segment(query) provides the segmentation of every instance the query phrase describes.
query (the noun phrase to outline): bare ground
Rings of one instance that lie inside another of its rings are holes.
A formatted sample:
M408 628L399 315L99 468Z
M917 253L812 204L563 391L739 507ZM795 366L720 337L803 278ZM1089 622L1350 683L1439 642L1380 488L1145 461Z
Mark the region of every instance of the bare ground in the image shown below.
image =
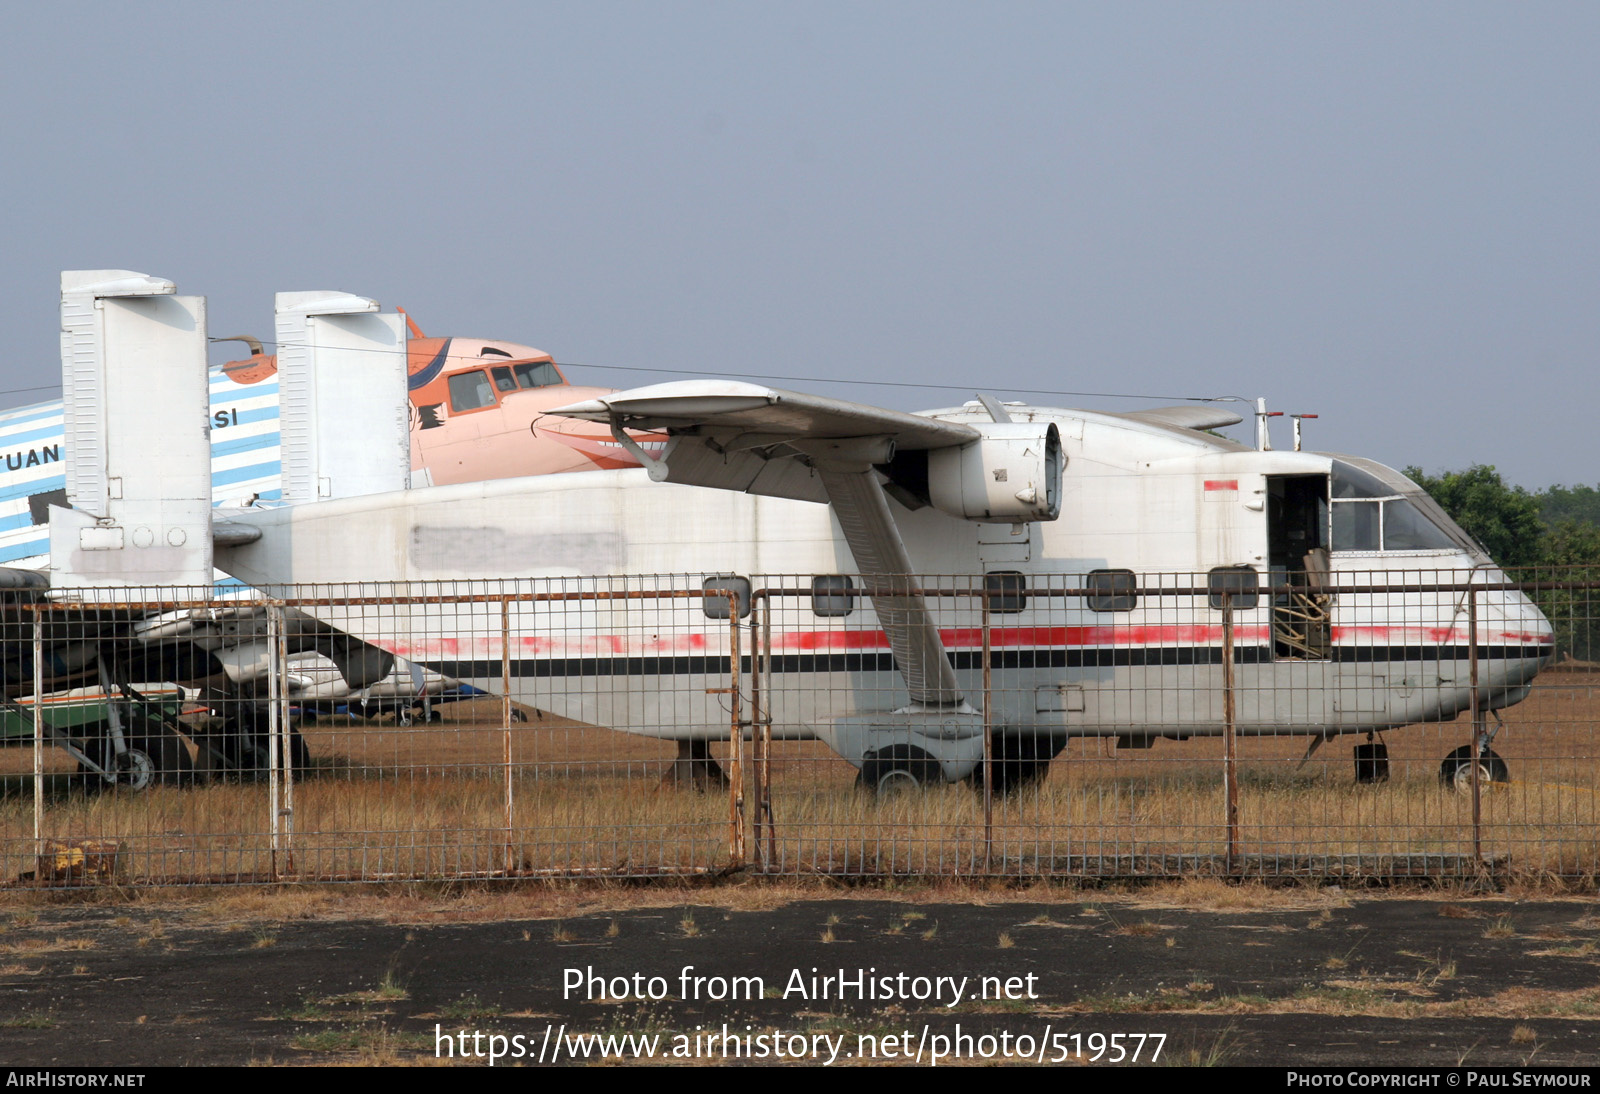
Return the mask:
M460 890L287 889L70 902L17 895L0 907L0 1058L13 1065L432 1063L438 1030L517 1033L536 1046L549 1026L585 1033L775 1030L856 1038L930 1034L1074 1034L1087 1054L1091 1034L1166 1034L1162 1063L1594 1066L1600 1059L1600 921L1591 899L1483 897L1438 892L1359 900L1336 889L1269 890L1201 881L1116 893L918 888L832 892L814 887L747 885L613 888L530 886ZM813 969L933 976L1033 978L1034 999L965 1001L953 1010L930 1002L782 998L792 972ZM617 1003L562 997L565 968L591 969L604 976L661 975L671 987L669 999ZM685 965L706 976L761 976L766 996L737 1002L686 998L678 976Z

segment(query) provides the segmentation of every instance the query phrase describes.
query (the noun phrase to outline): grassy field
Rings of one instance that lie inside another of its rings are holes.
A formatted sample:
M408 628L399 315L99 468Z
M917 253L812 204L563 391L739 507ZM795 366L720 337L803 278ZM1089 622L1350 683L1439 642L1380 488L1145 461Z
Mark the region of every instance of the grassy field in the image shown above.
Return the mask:
M127 880L204 881L271 877L378 879L469 876L509 870L604 874L715 871L730 864L729 796L662 784L674 746L541 715L503 730L498 702L452 704L442 724L408 727L374 723L319 724L305 729L315 764L275 815L267 784L226 781L196 788L86 794L72 785L73 762L57 750L47 751L42 835L57 842L98 839L121 844L117 866ZM747 783L744 805L745 861L787 873L1054 876L1084 874L1206 875L1226 870L1228 848L1221 740L1161 741L1151 750L1119 750L1108 740L1073 741L1039 786L997 801L987 834L981 796L964 784L877 798L855 789L855 770L816 742L774 744L770 827L751 839L757 796ZM1348 740L1331 742L1302 766L1305 739L1244 739L1240 744L1237 870L1268 875L1472 874L1477 852L1503 873L1593 878L1600 858L1600 673L1545 673L1529 699L1510 710L1494 747L1507 761L1514 781L1485 788L1477 847L1470 799L1439 786L1440 758L1469 738L1466 719L1388 732L1392 778L1380 785L1355 785ZM8 883L36 869L31 749L0 750L0 881Z

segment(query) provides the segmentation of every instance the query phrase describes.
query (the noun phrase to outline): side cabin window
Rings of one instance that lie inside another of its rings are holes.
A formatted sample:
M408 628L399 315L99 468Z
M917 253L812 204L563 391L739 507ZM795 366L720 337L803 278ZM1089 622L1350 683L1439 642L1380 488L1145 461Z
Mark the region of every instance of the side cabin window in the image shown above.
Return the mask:
M994 613L1020 613L1025 609L1027 600L1026 593L1026 576L1020 572L1010 571L995 571L985 575L984 588L987 595L990 611Z
M751 608L751 583L749 579L735 575L718 575L704 579L702 584L704 613L707 618L725 620L730 619L730 592L737 603L738 617L743 618L749 615Z
M814 614L819 617L846 617L854 611L856 597L851 593L854 587L851 577L844 575L825 575L812 578L812 606Z
M1108 569L1092 571L1088 576L1087 587L1091 592L1086 599L1088 610L1099 612L1123 612L1135 610L1137 602L1135 574L1130 570Z
M484 370L479 369L452 375L448 378L451 411L457 413L497 406L497 397L488 375Z
M1208 575L1208 598L1211 609L1220 609L1229 602L1234 610L1247 610L1257 608L1260 599L1259 576L1256 570L1246 565L1214 568Z

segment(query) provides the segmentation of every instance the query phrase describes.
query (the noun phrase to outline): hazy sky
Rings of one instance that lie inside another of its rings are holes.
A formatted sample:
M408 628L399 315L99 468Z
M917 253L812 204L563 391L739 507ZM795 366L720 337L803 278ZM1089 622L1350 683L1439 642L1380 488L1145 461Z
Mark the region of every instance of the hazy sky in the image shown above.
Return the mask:
M626 386L671 378L647 369L802 377L785 385L906 409L953 405L980 389L1011 398L1024 389L1140 396L1265 395L1275 409L1315 413L1310 444L1436 470L1489 462L1525 486L1600 481L1600 6L1592 4L627 4L459 4L12 5L0 127L5 227L0 309L14 345L0 370L0 389L58 383L57 271L125 267L174 279L182 292L209 296L212 334L270 333L274 290L341 288L408 308L428 333L508 338L549 349L579 382ZM1062 394L1038 402L1123 410L1157 403ZM44 391L0 394L0 405L52 397ZM958 384L952 391L841 383Z

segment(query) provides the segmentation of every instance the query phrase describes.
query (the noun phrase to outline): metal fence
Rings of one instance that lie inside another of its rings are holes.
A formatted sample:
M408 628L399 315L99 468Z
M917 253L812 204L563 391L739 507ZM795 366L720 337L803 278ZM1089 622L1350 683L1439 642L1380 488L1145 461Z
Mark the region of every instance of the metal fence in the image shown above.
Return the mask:
M0 884L48 886L748 873L874 876L1135 877L1151 876L1460 877L1518 873L1593 880L1600 863L1596 795L1600 790L1600 574L1443 571L1269 575L1229 568L1197 574L1085 573L894 577L703 575L195 593L176 589L47 598L16 591L0 613L6 693L0 766ZM939 708L912 700L893 632L915 615L908 592L926 601L960 692Z

